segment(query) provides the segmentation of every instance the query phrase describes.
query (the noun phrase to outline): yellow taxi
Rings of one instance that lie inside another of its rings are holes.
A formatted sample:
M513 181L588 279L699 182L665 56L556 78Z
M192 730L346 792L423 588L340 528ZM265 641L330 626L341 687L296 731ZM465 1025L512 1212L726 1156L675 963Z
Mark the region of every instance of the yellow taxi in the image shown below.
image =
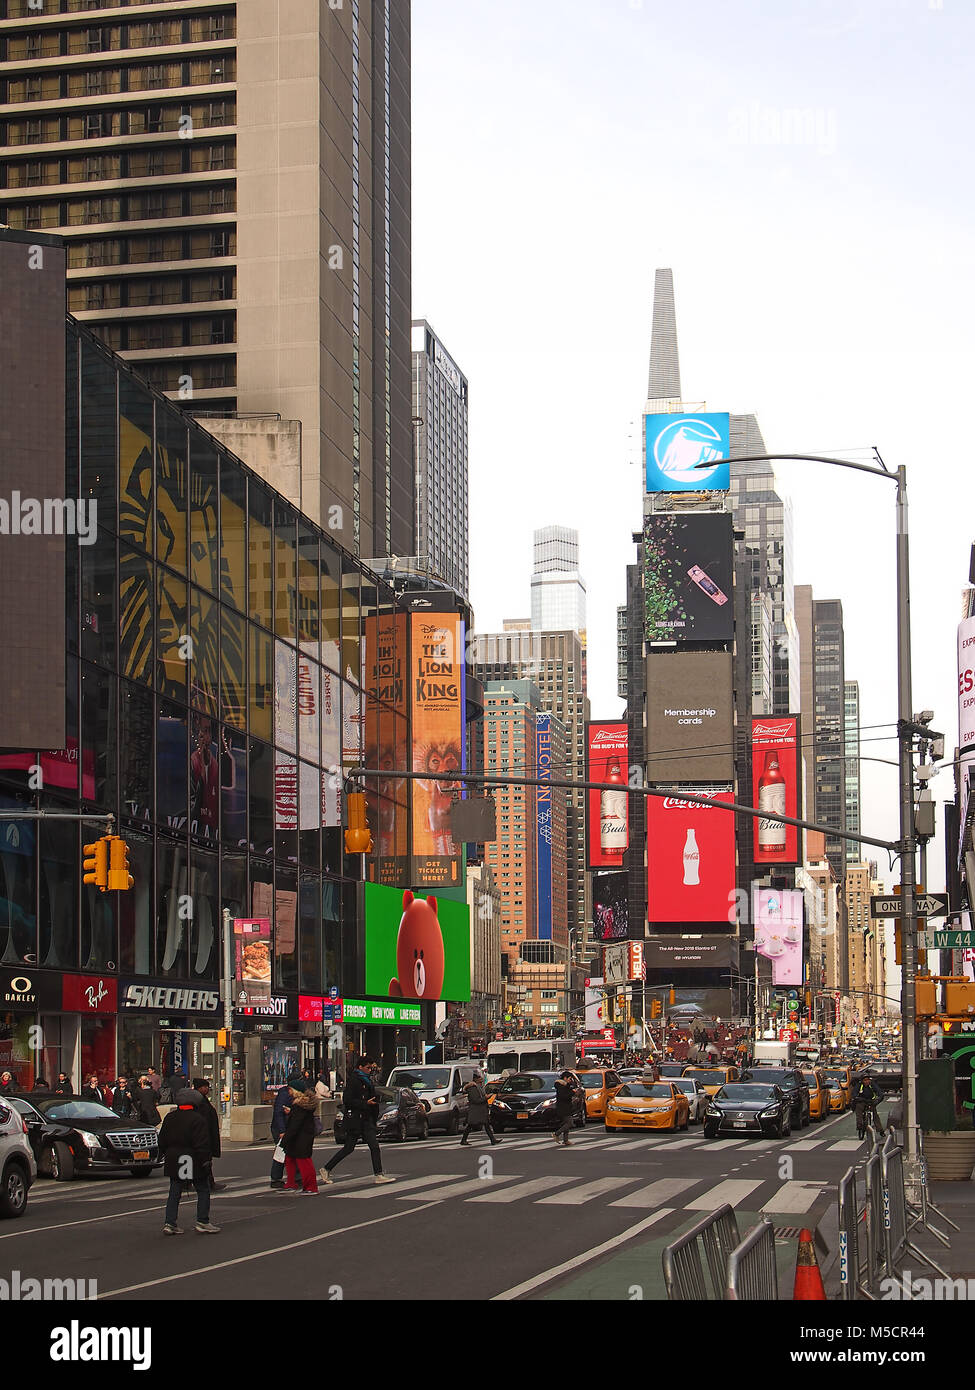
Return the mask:
M607 1102L616 1092L623 1083L623 1079L612 1069L587 1069L576 1071L585 1092L586 1119L601 1119L605 1116Z
M830 1110L830 1091L829 1084L822 1070L818 1068L802 1069L802 1073L809 1095L809 1120L818 1122L826 1117Z
M660 1128L688 1130L690 1107L687 1096L678 1089L672 1081L631 1080L622 1085L607 1102L605 1114L605 1130L629 1128Z
M736 1082L739 1078L739 1069L733 1065L726 1065L707 1067L692 1065L684 1068L681 1074L683 1078L699 1081L708 1095L712 1098L721 1087L727 1083Z
M853 1084L851 1069L847 1066L835 1066L822 1069L829 1091L829 1107L832 1112L842 1112L848 1108L851 1103Z

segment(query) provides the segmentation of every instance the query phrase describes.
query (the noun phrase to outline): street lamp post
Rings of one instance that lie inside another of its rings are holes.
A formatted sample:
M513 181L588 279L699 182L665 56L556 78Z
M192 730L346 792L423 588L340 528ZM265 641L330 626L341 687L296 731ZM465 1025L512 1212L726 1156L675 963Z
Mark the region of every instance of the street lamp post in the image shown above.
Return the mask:
M788 461L811 461L867 473L895 483L898 725L899 759L899 851L901 863L902 991L901 1004L904 1071L904 1120L907 1159L913 1177L917 1156L917 1023L915 989L917 964L915 847L916 843L913 798L913 735L927 732L913 722L912 701L908 509L906 467L901 464L894 473L885 467L823 456L788 453L750 455L698 464L698 468L712 469L721 463Z

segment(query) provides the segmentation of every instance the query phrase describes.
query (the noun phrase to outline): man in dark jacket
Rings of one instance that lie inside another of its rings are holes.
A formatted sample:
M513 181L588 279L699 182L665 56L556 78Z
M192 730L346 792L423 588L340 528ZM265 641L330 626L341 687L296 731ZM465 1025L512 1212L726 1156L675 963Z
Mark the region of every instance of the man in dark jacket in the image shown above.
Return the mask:
M468 1136L473 1128L483 1128L492 1145L501 1142L495 1134L491 1125L491 1115L482 1075L479 1071L475 1071L473 1078L464 1088L468 1101L466 1124L461 1141L461 1146L468 1146Z
M55 1093L65 1095L73 1095L74 1093L72 1082L68 1076L63 1072L59 1072L57 1081L55 1087Z
M330 1186L333 1182L332 1171L341 1161L352 1153L361 1138L366 1144L371 1155L375 1184L387 1184L396 1179L383 1173L377 1131L377 1120L379 1105L374 1079L378 1064L363 1056L358 1067L349 1078L343 1094L344 1123L346 1136L344 1145L319 1172L322 1182Z
M111 1108L120 1118L125 1119L131 1117L135 1113L136 1108L131 1089L126 1077L118 1076L116 1086L111 1102Z
M88 1078L80 1093L82 1099L110 1107L111 1103L111 1095L99 1082L96 1074L92 1074Z
M164 1235L177 1235L182 1233L177 1223L183 1182L191 1180L197 1195L196 1230L201 1233L217 1233L220 1228L209 1222L210 1196L208 1171L211 1158L209 1128L201 1108L200 1092L186 1088L175 1095L176 1109L167 1114L160 1129L159 1145L164 1158L164 1173L171 1181L165 1216Z
M567 1071L563 1071L555 1083L555 1114L559 1124L553 1134L556 1144L560 1143L564 1146L569 1146L569 1131L572 1125L575 1107L574 1089L571 1074Z
M184 1073L174 1071L164 1082L160 1094L160 1103L175 1103L175 1096L181 1089L189 1089L189 1083L187 1077Z
M276 1147L280 1144L286 1129L291 1106L292 1095L288 1085L283 1085L278 1090L274 1101L271 1124L271 1135ZM285 1165L283 1161L277 1161L272 1157L270 1180L270 1187L280 1189L284 1187Z
M157 1098L156 1093L149 1084L148 1076L144 1075L139 1078L138 1086L131 1089L131 1094L136 1116L144 1123L157 1127L161 1121L157 1106Z
M192 1086L201 1096L202 1104L201 1108L208 1125L211 1160L221 1156L220 1126L219 1117L215 1108L209 1098L210 1082L202 1078L194 1078ZM212 1162L209 1172L209 1185L211 1191L221 1191L226 1189L227 1183L217 1183L213 1177Z
M858 1137L864 1139L868 1120L872 1120L874 1127L882 1133L883 1127L876 1108L880 1098L880 1094L867 1073L863 1073L854 1081L853 1098Z

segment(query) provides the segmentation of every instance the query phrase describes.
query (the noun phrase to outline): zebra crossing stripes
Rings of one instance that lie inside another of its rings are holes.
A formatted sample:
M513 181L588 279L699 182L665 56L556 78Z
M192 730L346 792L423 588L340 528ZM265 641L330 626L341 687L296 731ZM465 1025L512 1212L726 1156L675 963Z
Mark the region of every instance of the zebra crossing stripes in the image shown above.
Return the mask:
M809 1211L820 1196L827 1184L820 1182L787 1181L783 1183L779 1191L775 1192L769 1200L761 1206L760 1211L771 1214L801 1214Z
M366 1200L375 1198L381 1195L398 1196L408 1189L415 1190L439 1184L446 1184L459 1175L441 1173L405 1180L397 1180L393 1191L387 1186L374 1184L367 1188L351 1192L341 1191L329 1194L337 1198Z
M566 1185L577 1180L569 1176L555 1177L545 1177L530 1180L497 1190L492 1189L481 1194L465 1199L469 1203L509 1203L540 1192L548 1192L556 1187Z
M851 1152L862 1148L864 1141L856 1139L839 1140L829 1145L828 1152Z
M609 1203L611 1207L625 1208L654 1209L663 1204L669 1203L689 1189L698 1185L701 1179L696 1178L674 1178L672 1179L660 1179L650 1184Z
M474 1178L469 1180L454 1180L445 1185L422 1192L418 1199L425 1201L436 1201L442 1198L458 1196L477 1191L485 1191L484 1184L488 1181L496 1181L497 1179ZM502 1182L512 1182L521 1177L521 1174L506 1174ZM408 1195L401 1198L406 1201L415 1200L412 1196ZM391 1195L399 1196L395 1192Z
M687 1210L713 1211L726 1203L734 1207L743 1206L747 1197L763 1185L764 1180L727 1179L692 1201L684 1203Z
M581 1205L608 1192L632 1185L639 1180L634 1178L607 1177L587 1182L563 1192L556 1193L539 1200L538 1205Z

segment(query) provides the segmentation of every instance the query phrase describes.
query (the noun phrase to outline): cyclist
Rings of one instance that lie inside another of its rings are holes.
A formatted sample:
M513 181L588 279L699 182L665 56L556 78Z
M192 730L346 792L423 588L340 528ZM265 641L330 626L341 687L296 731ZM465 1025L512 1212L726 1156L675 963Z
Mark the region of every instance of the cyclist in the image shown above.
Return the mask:
M858 1138L862 1139L865 1137L867 1122L871 1117L875 1129L882 1132L883 1128L876 1107L881 1098L880 1092L866 1073L859 1076L854 1084L853 1099L857 1128Z

